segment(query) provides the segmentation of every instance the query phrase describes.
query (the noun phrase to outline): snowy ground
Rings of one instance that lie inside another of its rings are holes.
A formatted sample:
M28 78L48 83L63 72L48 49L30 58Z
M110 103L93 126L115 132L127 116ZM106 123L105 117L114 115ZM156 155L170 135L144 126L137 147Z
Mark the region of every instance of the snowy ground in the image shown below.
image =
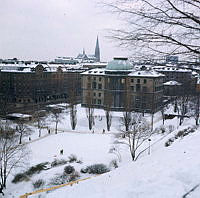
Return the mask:
M103 110L95 110L95 125L92 131L89 132L85 109L78 106L78 111L77 126L75 131L71 131L69 113L65 112L61 114L62 119L58 126L59 133L55 135L55 124L50 114L46 120L46 125L51 130L51 134L48 134L48 130L45 127L42 131L42 137L38 139L38 130L35 123L31 125L33 132L30 142L26 136L23 141L29 142L28 147L31 151L30 162L30 166L46 161L51 162L56 158L60 159L62 158L67 159L70 154L75 154L84 164L72 164L77 171L86 166L98 163L105 163L108 167L112 159L119 160L119 155L114 154L109 152L111 148L115 147L119 152L122 159L119 163L119 168L99 177L83 182L78 185L57 190L47 194L45 192L42 197L68 197L78 198L91 197L97 198L104 197L124 198L137 197L150 197L155 198L180 197L189 190L200 182L200 174L196 175L198 166L200 165L200 161L197 157L200 147L197 142L200 137L198 133L186 137L182 140L178 140L168 148L164 147L166 140L173 136L176 131L194 124L194 120L185 119L183 126L179 127L177 118L165 121L165 126L172 125L174 132L163 135L159 134L152 137L151 155L148 155L148 149L137 162L132 163L127 145L123 144L116 144L115 134L119 133L121 126L120 116L121 118L123 113L114 112L111 131L104 134L101 133L106 127L105 114ZM34 191L32 183L38 179L43 178L48 183L51 178L58 173L62 173L64 166L60 166L41 173L30 178L30 181L13 184L9 181L14 177L9 177L8 188L6 197L18 197L24 193ZM154 128L162 126L161 112L154 115ZM150 122L151 118L150 115L146 114L145 116ZM64 149L64 153L61 157L60 150ZM148 148L148 142L143 147ZM89 175L81 175L82 178ZM194 194L199 190L198 187Z

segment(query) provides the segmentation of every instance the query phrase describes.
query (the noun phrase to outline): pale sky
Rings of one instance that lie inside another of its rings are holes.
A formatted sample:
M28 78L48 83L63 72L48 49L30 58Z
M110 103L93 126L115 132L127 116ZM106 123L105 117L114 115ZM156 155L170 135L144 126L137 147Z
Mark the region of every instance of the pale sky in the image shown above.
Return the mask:
M116 18L110 14L103 12L101 7L97 5L96 0L2 0L0 8L0 58L11 58L15 57L21 59L32 60L30 59L43 60L52 60L58 56L77 56L82 50L84 47L87 54L93 54L94 52L97 34L99 36L99 40L102 60L107 61L111 60L115 56L127 56L129 53L116 47L116 44L104 37L108 34L105 29L117 27L119 23Z

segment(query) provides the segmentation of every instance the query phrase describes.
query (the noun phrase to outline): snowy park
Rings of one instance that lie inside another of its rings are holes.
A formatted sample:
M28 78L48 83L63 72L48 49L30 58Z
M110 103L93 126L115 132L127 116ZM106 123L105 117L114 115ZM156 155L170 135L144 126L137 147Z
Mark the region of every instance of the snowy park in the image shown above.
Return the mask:
M131 193L137 196L147 197L149 193L153 193L153 197L161 197L162 193L165 192L166 197L175 197L189 190L191 186L195 185L196 177L195 172L200 161L195 159L195 163L192 162L195 154L198 150L198 144L194 147L191 146L198 138L198 128L194 126L195 122L194 119L185 119L183 125L179 126L178 117L166 121L164 126L161 112L157 112L154 116L153 132L150 141L146 140L137 151L136 154L141 153L136 161L132 162L128 140L122 136L124 129L122 121L123 112L112 112L112 122L110 131L106 131L106 120L104 110L94 109L94 123L93 128L89 131L86 110L79 105L77 107L77 125L74 131L71 127L69 110L65 104L52 105L51 108L59 108L63 109L59 115L59 121L57 124L57 135L55 129L55 120L52 113L44 114L44 123L42 128L38 129L37 120L26 123L32 132L22 138L22 143L26 145L29 161L26 166L17 168L9 175L8 182L9 187L5 192L8 197L18 197L26 193L33 192L38 189L43 189L80 179L91 177L88 181L81 182L77 185L63 187L57 190L44 192L33 196L34 197L64 197L65 193L70 197L102 197L105 195L115 197L130 197ZM102 176L93 178L97 173L89 172L87 168L96 165L101 166L101 170L105 169ZM63 170L73 167L73 174L71 173L65 178L63 175ZM152 118L151 114L143 114L146 121L150 123ZM189 167L190 162L193 167L193 171L190 175ZM33 169L39 166L43 167L34 173ZM184 132L189 136L183 138L184 135L178 136ZM16 176L20 176L20 180L15 182ZM120 185L120 190L116 191ZM14 128L17 125L13 123ZM142 191L145 187L145 192ZM141 179L141 172L143 173ZM121 182L118 183L119 178ZM195 134L189 134L190 132Z

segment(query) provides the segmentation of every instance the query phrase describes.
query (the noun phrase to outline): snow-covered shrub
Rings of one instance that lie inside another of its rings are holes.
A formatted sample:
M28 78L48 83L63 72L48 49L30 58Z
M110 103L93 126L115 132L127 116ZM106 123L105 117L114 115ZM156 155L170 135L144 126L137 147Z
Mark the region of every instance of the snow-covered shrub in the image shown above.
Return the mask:
M165 147L167 147L171 145L174 141L174 138L170 138L170 140L169 138L167 142L165 142Z
M32 176L34 174L39 173L43 170L46 170L47 168L47 164L48 166L49 162L43 162L45 163L41 163L31 167L25 172L27 174L25 175Z
M177 132L177 133L174 137L169 139L165 144L166 147L170 146L176 139L185 137L186 136L190 134L190 133L194 133L195 132L197 128L195 127L190 128L192 127L188 127L188 128Z
M32 184L34 188L35 189L42 188L40 187L44 186L45 182L43 179L39 179L34 182Z
M72 181L76 181L79 177L80 179L80 174L76 171L75 171L69 175L68 181L71 182Z
M81 160L79 160L77 161L75 162L81 164L83 163Z
M79 161L78 160L76 155L72 154L68 157L68 161L71 163Z
M172 131L174 131L174 126L173 125L169 125L168 128L170 134Z
M106 165L102 164L95 164L93 165L87 166L87 172L90 174L102 174L110 171L108 167Z
M110 163L110 167L118 168L118 163L116 159L113 159Z
M28 181L29 180L28 176L24 173L19 173L15 175L13 181L12 179L12 183L16 183L24 181Z
M68 182L69 180L69 176L65 174L59 174L54 177L52 178L51 179L49 183L49 185L60 185Z
M64 174L70 174L74 172L75 170L75 168L73 166L69 165L67 166L65 166L64 169Z
M66 164L68 163L68 161L64 159L53 159L55 160L51 163L51 167L54 167Z
M86 168L82 168L80 171L80 172L85 174L86 173L88 172L87 166Z

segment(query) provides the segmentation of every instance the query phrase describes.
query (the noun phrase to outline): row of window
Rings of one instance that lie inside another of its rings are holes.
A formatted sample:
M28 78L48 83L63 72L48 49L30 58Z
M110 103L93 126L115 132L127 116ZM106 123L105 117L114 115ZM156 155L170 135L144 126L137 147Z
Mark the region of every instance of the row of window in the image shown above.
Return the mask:
M98 93L94 92L93 95L95 98L96 96L101 97L102 95L102 93Z

